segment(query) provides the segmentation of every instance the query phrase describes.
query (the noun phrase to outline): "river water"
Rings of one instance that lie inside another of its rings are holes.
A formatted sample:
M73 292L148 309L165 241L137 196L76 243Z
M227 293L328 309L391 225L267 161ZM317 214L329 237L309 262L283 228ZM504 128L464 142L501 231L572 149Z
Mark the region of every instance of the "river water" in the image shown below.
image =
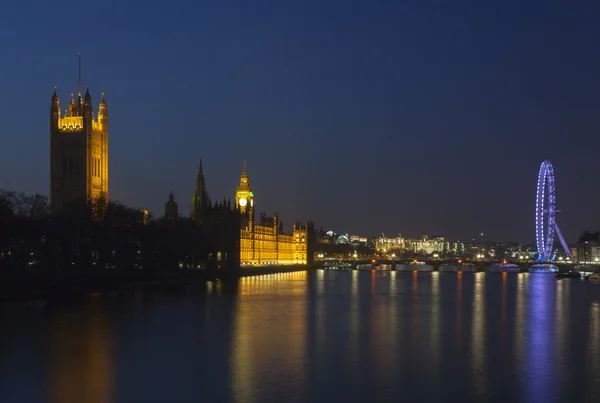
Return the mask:
M0 305L0 403L208 402L600 402L600 285L569 279L558 280L546 274L425 273L326 271L321 270L244 278L235 283L209 283L199 289L105 293L58 301Z

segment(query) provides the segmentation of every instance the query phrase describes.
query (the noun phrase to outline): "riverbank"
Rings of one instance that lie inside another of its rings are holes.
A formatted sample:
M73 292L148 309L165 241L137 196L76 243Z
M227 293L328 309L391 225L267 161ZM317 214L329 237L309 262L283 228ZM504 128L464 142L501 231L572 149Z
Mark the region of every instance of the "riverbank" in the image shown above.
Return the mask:
M174 287L191 285L206 281L232 281L242 277L291 272L307 270L307 266L296 265L292 266L273 266L245 267L230 271L221 271L217 270L144 273L135 272L117 273L95 272L54 275L29 274L7 275L0 276L0 303L4 302L55 298L63 296L109 291L157 288Z

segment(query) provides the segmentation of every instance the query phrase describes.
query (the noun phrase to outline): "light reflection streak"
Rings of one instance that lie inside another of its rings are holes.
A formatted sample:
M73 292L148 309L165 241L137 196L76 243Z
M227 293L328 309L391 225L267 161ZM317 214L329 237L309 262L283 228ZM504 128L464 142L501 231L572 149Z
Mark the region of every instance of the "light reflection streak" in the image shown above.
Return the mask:
M508 301L507 294L507 282L508 272L501 272L501 312L500 316L501 320L500 325L500 330L501 334L500 341L503 345L507 343L507 339L509 330L508 321L508 309L507 305Z
M389 312L388 313L388 322L390 325L389 334L394 338L390 347L394 355L396 357L400 349L397 348L397 344L399 341L397 335L398 335L399 327L398 308L399 300L397 296L397 288L396 281L397 273L394 271L390 271L390 293L388 301Z
M370 285L371 296L374 296L376 292L376 272L375 270L371 270L371 274Z
M415 269L412 274L413 281L412 282L412 287L411 310L411 336L416 343L419 331L418 326L418 294L417 296L418 288L418 273Z
M77 403L81 402L102 403L113 401L114 375L113 350L102 298L98 296L92 296L90 301L92 314L88 315L89 309L84 312L75 312L75 318L61 310L55 319L54 329L52 336L52 368L50 372L48 401L52 403Z
M556 341L555 345L556 353L556 357L560 358L565 357L564 353L566 330L566 317L569 310L568 283L559 280L556 284L556 311L555 315L556 321L555 329L556 335Z
M307 363L307 299L308 291L306 271L241 278L238 283L238 295L235 309L231 359L232 365L232 387L236 402L261 401L261 394L265 389L261 375L273 370L272 366L275 362L280 371L285 373L287 381L298 384L306 383ZM292 394L286 397L286 401L295 401L301 397ZM273 321L277 321L277 326L272 326Z
M527 310L526 303L526 297L527 291L526 280L530 274L522 273L517 275L516 299L514 337L515 355L515 362L519 368L523 368L523 364L524 356L523 358L524 349L526 310ZM524 377L524 374L519 375Z
M501 304L502 308L501 313L501 320L503 325L507 322L508 318L507 311L507 279L508 273L506 272L502 272L502 283ZM506 326L502 326L503 328Z
M525 383L528 387L526 392L530 400L534 398L539 401L552 401L555 394L553 388L555 384L555 369L554 330L555 296L556 281L552 278L550 282L548 276L543 274L530 275L529 290L530 298L528 312L526 337L528 354L525 366Z
M462 339L462 327L463 329L462 320L462 272L458 272L456 278L457 276L456 291L456 298L455 321L454 327L455 329L455 343L457 347L461 345Z
M472 366L473 376L473 383L479 399L484 398L486 389L486 376L485 372L486 358L485 323L485 273L476 273L474 281L473 316L473 322L471 340L471 354L473 358Z
M431 287L432 309L430 341L432 351L431 355L433 359L432 368L439 368L441 345L441 299L439 286L440 276L439 272L431 272Z
M317 270L317 284L316 282L317 288L317 297L320 297L324 295L325 285L325 270L319 269L321 270Z
M350 310L349 311L350 333L349 338L351 363L354 365L353 371L354 373L358 372L359 361L358 363L359 353L358 351L360 322L359 304L358 277L359 273L358 270L353 270L351 276Z

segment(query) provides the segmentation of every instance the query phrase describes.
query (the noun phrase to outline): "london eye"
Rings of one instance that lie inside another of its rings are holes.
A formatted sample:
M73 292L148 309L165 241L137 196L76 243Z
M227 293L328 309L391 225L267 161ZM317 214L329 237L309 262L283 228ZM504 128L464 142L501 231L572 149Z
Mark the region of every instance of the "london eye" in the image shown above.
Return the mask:
M553 261L556 257L553 246L555 232L558 237L566 254L572 259L570 251L556 222L556 214L558 211L555 206L555 191L554 170L552 164L549 160L544 160L540 167L537 184L536 203L536 240L538 256L538 261Z

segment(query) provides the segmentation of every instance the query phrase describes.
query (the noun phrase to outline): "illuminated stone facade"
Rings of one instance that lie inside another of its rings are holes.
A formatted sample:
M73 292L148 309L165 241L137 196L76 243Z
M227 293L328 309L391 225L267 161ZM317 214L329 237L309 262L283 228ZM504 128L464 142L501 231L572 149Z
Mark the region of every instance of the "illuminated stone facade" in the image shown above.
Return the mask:
M244 167L236 194L236 206L241 214L240 247L240 261L242 265L281 264L307 264L307 225L294 222L291 235L284 233L282 224L276 212L271 218L261 213L259 223L255 222L255 214L254 195L250 187L246 164L244 161Z
M94 116L91 96L88 89L83 99L79 94L76 101L71 93L71 99L63 117L60 110L60 102L55 86L50 113L50 184L50 205L52 213L58 211L69 201L88 201L103 198L108 201L108 119L107 106L103 92L96 120Z

